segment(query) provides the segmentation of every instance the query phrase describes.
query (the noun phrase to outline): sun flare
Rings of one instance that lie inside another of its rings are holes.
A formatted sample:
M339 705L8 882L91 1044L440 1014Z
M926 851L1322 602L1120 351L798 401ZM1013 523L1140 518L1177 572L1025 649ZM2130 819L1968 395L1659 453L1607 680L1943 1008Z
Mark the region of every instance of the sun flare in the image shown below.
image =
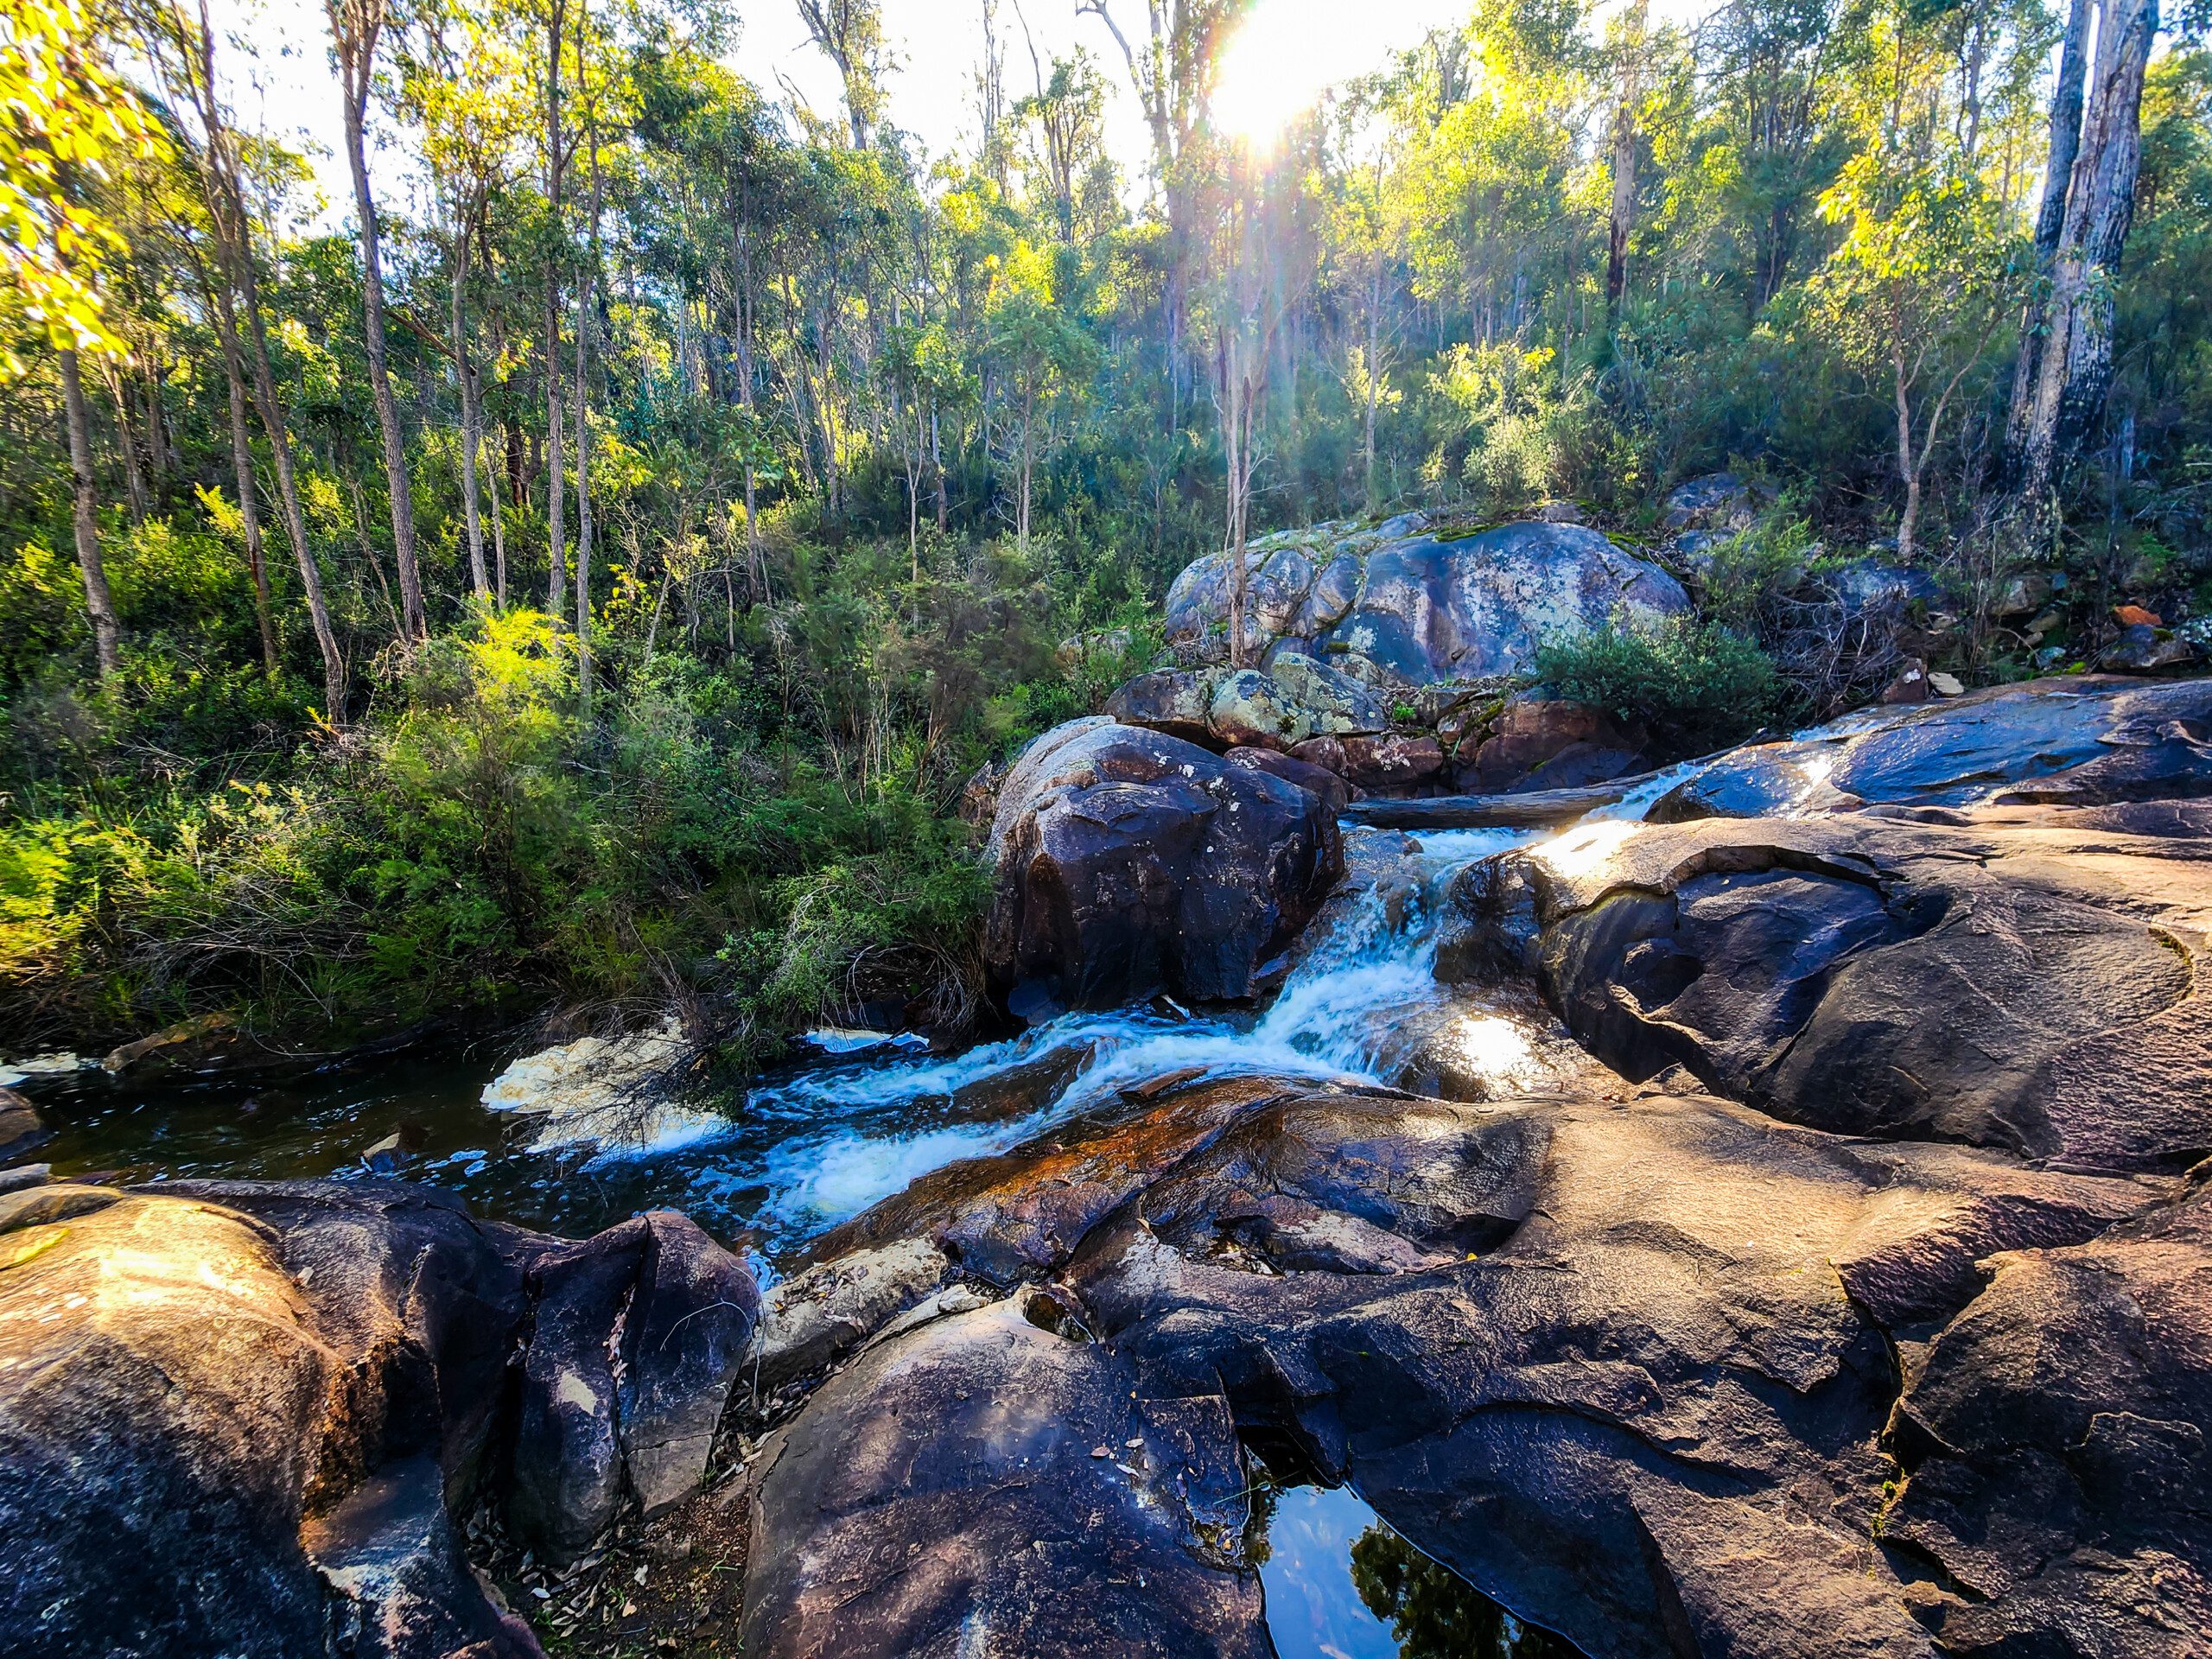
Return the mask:
M1359 10L1332 0L1259 0L1218 56L1210 106L1217 130L1262 149L1272 146L1294 121L1318 105L1332 84L1358 71L1365 60L1360 51Z

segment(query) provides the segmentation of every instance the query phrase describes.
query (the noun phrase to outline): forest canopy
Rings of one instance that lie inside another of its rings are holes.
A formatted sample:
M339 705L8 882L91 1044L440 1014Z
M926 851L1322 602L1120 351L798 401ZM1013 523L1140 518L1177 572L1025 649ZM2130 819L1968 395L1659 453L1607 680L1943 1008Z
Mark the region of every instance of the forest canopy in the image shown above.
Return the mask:
M967 779L1150 662L1166 585L1193 558L1279 528L1426 509L1481 526L1564 502L1631 544L1654 540L1668 488L1722 467L1756 479L1773 511L1710 597L1726 684L1685 684L1690 730L1736 686L1771 684L1760 608L1774 570L1868 546L1947 585L1968 618L1955 668L1986 682L2071 664L2081 652L1988 625L1994 597L2025 575L2066 575L2085 627L2116 602L2212 614L2212 58L2146 0L1738 0L1663 14L1643 0L1490 0L1264 135L1215 118L1224 59L1267 0L1073 0L1084 46L1052 57L1001 0L931 6L973 39L972 143L932 155L906 130L884 0L787 0L838 79L834 109L739 76L730 54L756 7L652 0L328 0L322 27L346 149L326 168L239 116L254 54L194 0L0 0L0 1045L99 1040L208 1013L334 1041L443 1014L677 1004L746 1058L825 1010L893 995L952 1027L976 1014L975 831L958 815ZM1141 118L1145 165L1116 166L1109 120ZM318 213L319 176L346 181L336 216ZM380 199L395 155L421 188Z

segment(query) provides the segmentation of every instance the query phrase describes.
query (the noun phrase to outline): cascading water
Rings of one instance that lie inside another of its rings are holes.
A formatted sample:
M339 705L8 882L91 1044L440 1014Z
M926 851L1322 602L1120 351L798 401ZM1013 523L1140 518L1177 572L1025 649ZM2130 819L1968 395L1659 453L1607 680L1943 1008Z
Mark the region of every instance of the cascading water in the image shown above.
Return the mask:
M734 1212L753 1196L753 1222L770 1251L814 1235L953 1160L1006 1150L1141 1083L1172 1072L1276 1074L1388 1084L1415 1047L1454 1020L1465 1026L1465 1039L1503 1071L1526 1053L1526 1043L1504 1020L1467 1015L1433 977L1439 902L1447 880L1466 864L1532 839L1522 831L1474 830L1379 838L1408 849L1386 868L1341 894L1316 925L1275 1001L1262 1014L1182 1014L1160 1003L1111 1012L1066 1014L1019 1037L948 1058L887 1061L874 1055L821 1065L749 1092L731 1135L751 1143L771 1123L788 1129L762 1153L696 1142L685 1154L697 1164L690 1195ZM601 1160L653 1155L646 1147L601 1152Z
M634 1112L531 1112L526 1127L487 1093L490 1057L419 1054L283 1086L208 1084L149 1095L84 1086L41 1093L41 1107L59 1132L48 1152L58 1172L123 1172L131 1179L302 1178L398 1173L457 1193L489 1215L577 1234L658 1204L684 1209L726 1238L748 1238L771 1262L932 1169L1009 1148L1164 1076L1263 1073L1440 1090L1444 1074L1482 1095L1541 1085L1547 1035L1522 1012L1483 1005L1433 977L1444 889L1467 863L1538 837L1503 830L1400 835L1360 829L1347 833L1355 872L1300 944L1286 983L1264 1011L1186 1013L1169 1003L1063 1016L1014 1039L940 1058L915 1052L920 1039L848 1031L815 1033L810 1059L760 1080L741 1099L685 1098ZM1656 779L1604 817L1635 818L1674 779Z

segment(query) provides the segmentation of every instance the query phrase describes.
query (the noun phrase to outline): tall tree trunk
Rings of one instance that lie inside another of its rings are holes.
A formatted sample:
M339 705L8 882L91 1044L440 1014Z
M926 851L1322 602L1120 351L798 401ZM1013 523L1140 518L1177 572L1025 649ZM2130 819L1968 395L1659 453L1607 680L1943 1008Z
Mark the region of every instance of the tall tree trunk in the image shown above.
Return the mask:
M590 240L579 271L575 348L575 477L578 536L575 569L575 611L580 697L588 706L593 687L591 646L591 577L594 522L589 480L589 344L594 322L594 288L600 249L600 219L602 205L602 179L596 149L595 122L587 119L585 143L590 157L592 182L589 207ZM580 78L582 73L582 23L580 17Z
M565 13L563 0L554 0L548 12L547 79L545 102L546 191L550 226L545 270L543 363L547 384L548 433L549 613L557 620L566 607L563 432L563 416L560 369L560 263L557 247L561 232L562 188L565 158L562 149L560 74Z
M1034 387L1025 388L1022 423L1020 476L1018 504L1018 545L1026 556L1030 543L1033 453L1033 437L1034 406Z
M949 533L949 490L940 439L940 423L938 411L933 407L930 415L930 449L934 478L935 508L937 526L940 535Z
M1380 316L1382 301L1382 257L1379 250L1374 257L1367 314L1367 352L1363 429L1363 459L1364 464L1363 510L1372 515L1376 510L1377 486L1376 441L1378 414L1382 391L1382 371L1380 345Z
M1636 198L1637 125L1647 18L1647 0L1637 0L1620 39L1622 52L1619 92L1612 124L1611 168L1611 191L1605 291L1607 334L1616 329L1625 288L1628 245L1632 229Z
M194 157L201 176L217 263L213 285L220 325L232 339L245 342L252 397L269 440L286 530L299 568L303 592L325 671L326 721L334 727L344 721L346 664L329 618L299 498L288 426L271 367L252 244L252 224L234 139L228 130L214 76L213 27L207 0L200 0L199 25L175 59L161 60L160 73L182 77L180 90L192 101L203 129L206 144ZM244 309L246 327L241 331L232 309L233 296Z
M2023 488L2032 498L2048 491L2062 461L2077 449L2102 408L2113 373L2113 286L2133 217L2140 154L2139 105L2148 57L2158 28L2156 0L2102 0L2092 88L2068 191L2066 211L2051 284L2050 320L2027 423Z
M457 225L454 250L454 266L451 283L452 349L461 412L461 471L465 525L474 593L480 601L489 603L493 595L485 559L480 498L479 468L482 435L481 390L468 346L465 293L468 266L468 226L464 217Z
M1247 665L1246 625L1249 586L1247 505L1251 471L1249 460L1250 393L1239 335L1224 329L1219 353L1223 391L1221 404L1226 489L1225 550L1229 556L1228 631L1230 666L1240 669Z
M115 412L117 425L117 446L124 467L126 499L134 527L143 525L149 513L149 492L128 394L111 362L103 360L99 367Z
M245 379L232 308L226 292L210 308L215 314L226 373L232 457L245 548L255 592L256 615L266 671L273 680L280 669L254 474Z
M407 456L389 374L385 319L385 303L378 220L365 163L365 126L377 46L384 22L381 0L365 0L358 15L348 10L349 0L330 0L329 15L343 81L345 140L357 210L362 261L365 356L382 444L401 597L403 633L410 640L427 637L427 618L417 559Z
M735 258L734 270L739 400L747 417L743 477L747 537L748 579L754 603L762 602L768 596L765 558L758 523L757 481L753 453L756 368L753 338L756 289L753 251L747 225L749 194L742 190L732 215Z
M258 301L257 283L249 274L244 296L252 346L255 397L270 444L282 507L325 671L327 721L334 727L343 722L346 680L344 658L330 620L300 499L286 417L276 391L267 348L266 331Z
M1911 377L1906 365L1904 341L1894 338L1891 344L1897 436L1897 463L1905 491L1905 500L1897 534L1898 563L1910 567L1914 557L1914 543L1921 502L1921 472L1915 457L1910 396Z
M2065 220L2075 162L2080 149L2092 0L2071 0L2050 118L2046 175L2035 229L2033 278L2024 307L2004 442L2005 472L2016 480L2024 474L2028 434L2050 323L2050 287Z
M104 681L112 683L119 675L119 632L99 545L94 482L87 411L76 350L66 349L57 353L63 391L73 490L73 526L76 550L86 595L86 611L93 632L99 670Z

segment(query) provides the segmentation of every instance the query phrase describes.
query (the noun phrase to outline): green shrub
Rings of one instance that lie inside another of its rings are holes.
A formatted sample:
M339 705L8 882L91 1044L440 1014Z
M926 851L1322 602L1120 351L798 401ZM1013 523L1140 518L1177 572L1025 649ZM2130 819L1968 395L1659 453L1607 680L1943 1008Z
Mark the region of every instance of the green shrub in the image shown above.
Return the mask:
M1614 627L1542 645L1537 652L1536 671L1542 679L1566 697L1602 708L1623 721L1642 724L1671 759L1704 753L1744 739L1785 712L1787 695L1772 662L1751 640L1718 624L1675 618L1648 631Z

